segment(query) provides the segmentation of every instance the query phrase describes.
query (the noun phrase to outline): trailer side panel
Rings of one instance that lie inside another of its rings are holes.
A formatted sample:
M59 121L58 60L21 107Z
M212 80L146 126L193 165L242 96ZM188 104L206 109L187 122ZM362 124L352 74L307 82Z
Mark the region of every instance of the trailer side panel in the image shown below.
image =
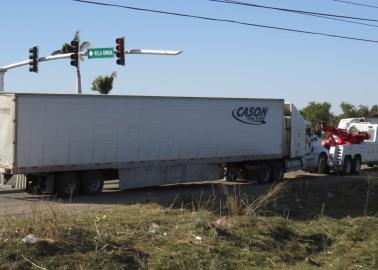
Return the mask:
M221 162L223 158L241 159L251 156L262 159L282 157L283 115L283 100L257 99L235 99L160 97L114 96L18 94L17 143L17 167L18 172L57 170L71 167L77 170L94 166L105 168L121 168L127 164L142 164L146 162L171 162L183 160L195 162L206 162L209 158L214 162Z

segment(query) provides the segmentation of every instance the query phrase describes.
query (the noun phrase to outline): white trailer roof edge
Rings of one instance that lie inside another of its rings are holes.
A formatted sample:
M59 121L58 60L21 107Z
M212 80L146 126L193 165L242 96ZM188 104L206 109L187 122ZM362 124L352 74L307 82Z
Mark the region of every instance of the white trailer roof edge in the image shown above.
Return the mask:
M170 99L168 98L177 99L198 99L221 100L246 100L244 101L253 100L263 100L276 101L285 102L284 99L270 98L254 98L232 97L212 97L190 96L160 96L150 95L152 96L146 95L106 95L86 94L82 94L78 95L78 94L55 93L23 93L3 92L5 93L0 93L0 95L21 96L21 95L42 96L68 96L73 97L71 96L82 97L87 97L108 98L112 97L131 98L165 98Z

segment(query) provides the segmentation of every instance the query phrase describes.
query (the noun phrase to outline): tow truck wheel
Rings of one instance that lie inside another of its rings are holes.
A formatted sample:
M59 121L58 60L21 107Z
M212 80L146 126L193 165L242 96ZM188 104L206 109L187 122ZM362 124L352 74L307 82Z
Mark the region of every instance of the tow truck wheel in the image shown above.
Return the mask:
M71 197L75 195L79 192L79 182L80 184L79 178L77 174L73 172L66 172L62 173L58 173L56 176L55 183L57 195L64 198Z
M272 182L273 178L272 169L270 165L271 164L265 163L260 163L259 166L259 171L258 176L259 174L258 180L260 184L266 184Z
M352 171L353 174L359 174L361 169L361 158L358 154L357 157L356 155L353 161L353 165L352 163L353 166Z
M344 159L344 165L343 163L342 173L345 175L350 175L352 173L353 163L352 165L352 160L350 156L346 156Z
M272 177L274 182L281 182L283 180L284 176L284 169L285 171L284 164L280 161L275 161L274 163L273 161L272 169L273 173Z
M317 170L317 173L322 174L327 174L329 173L328 158L326 154L324 153L322 153L319 158Z
M104 180L102 174L98 171L86 171L81 177L80 183L81 187L81 191L85 194L96 194L101 192L103 188Z

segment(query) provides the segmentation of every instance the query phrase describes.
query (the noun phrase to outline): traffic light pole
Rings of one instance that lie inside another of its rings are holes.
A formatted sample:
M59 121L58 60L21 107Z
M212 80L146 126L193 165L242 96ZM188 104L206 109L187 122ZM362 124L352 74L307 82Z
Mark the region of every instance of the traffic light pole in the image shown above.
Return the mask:
M7 71L0 70L0 92L3 92L4 90L4 80L5 72Z
M153 50L132 49L130 49L132 50L125 50L125 54L128 55L136 54L139 55L167 55L174 56L179 54L183 52L181 51L175 51ZM5 74L8 70L22 66L27 65L29 65L30 60L26 60L20 62L0 67L0 92L4 92L4 80ZM72 53L69 53L65 54L51 55L47 56L38 58L38 62L42 62L62 59L67 58L71 58ZM86 56L88 52L79 52L80 57L81 56Z
M12 64L6 66L0 67L0 92L4 92L4 82L5 72L11 69L26 65L29 65L30 60L25 60L27 61L23 61ZM67 58L70 58L71 54L72 53L67 53L69 54L50 55L45 57L42 57L38 58L38 62L42 62L56 60ZM82 53L83 57L85 54L86 53Z

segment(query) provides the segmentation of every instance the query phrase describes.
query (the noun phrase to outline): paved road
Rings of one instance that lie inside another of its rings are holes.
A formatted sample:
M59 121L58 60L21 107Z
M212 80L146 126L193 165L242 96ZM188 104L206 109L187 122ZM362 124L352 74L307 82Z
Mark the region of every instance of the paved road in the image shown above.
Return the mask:
M105 186L104 192L95 196L78 196L69 200L62 200L48 196L34 196L24 193L0 193L0 216L5 215L16 215L31 214L43 211L50 211L57 207L62 207L72 209L82 209L89 206L100 205L128 204L154 202L168 206L183 200L188 200L202 196L205 198L214 195L222 195L226 192L233 194L233 192L255 196L269 189L271 185L260 185L252 183L228 183L221 180L209 182L185 184L123 191L117 189L116 183L111 183ZM364 170L361 176L341 177L343 176L326 176L310 174L299 171L285 174L285 178L288 186L309 183L313 185L325 186L331 184L341 184L347 181L354 180L366 181L370 178L378 178L378 170Z

